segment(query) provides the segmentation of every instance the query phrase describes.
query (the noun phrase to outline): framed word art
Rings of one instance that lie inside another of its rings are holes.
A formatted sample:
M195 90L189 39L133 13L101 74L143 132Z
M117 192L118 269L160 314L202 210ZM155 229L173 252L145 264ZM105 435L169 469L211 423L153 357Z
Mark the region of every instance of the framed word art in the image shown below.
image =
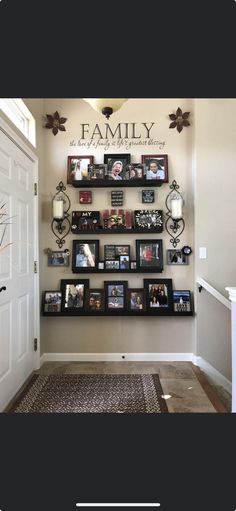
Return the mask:
M119 206L123 206L123 191L112 191L111 194L111 205L114 207Z

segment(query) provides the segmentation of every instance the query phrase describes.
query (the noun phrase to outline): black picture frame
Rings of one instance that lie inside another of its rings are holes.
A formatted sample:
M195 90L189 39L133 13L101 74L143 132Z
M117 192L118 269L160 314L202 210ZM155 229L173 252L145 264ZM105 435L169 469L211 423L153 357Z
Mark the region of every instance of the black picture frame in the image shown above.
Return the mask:
M155 191L153 190L142 190L142 203L148 204L156 202L155 201Z
M88 210L86 211L80 210L76 211L72 211L71 224L71 231L75 234L79 234L83 231L94 231L99 230L100 226L100 211L94 211Z
M164 182L168 182L168 155L166 154L156 154L154 155L141 155L141 160L142 162L145 166L145 175L146 179L150 180L157 179L161 182L166 183ZM153 167L155 163L155 169L152 169L152 165ZM150 167L151 164L151 169Z
M127 309L131 311L145 311L146 309L146 290L143 288L129 288L127 291Z
M110 245L104 245L104 256L105 268L108 269L114 269L119 270L117 269L123 270L130 269L130 245L126 244L114 244Z
M42 312L45 316L46 314L55 315L60 314L62 309L62 292L59 290L55 290L51 291L45 291L43 292L42 305Z
M90 239L84 240L79 239L77 240L73 240L72 259L72 269L73 273L86 273L89 269L89 272L94 271L98 269L99 255L99 240Z
M91 288L86 290L86 310L89 311L94 311L98 313L100 312L104 312L105 308L105 293L104 289L100 288Z
M134 180L144 179L145 175L145 167L143 163L131 163L127 165L128 177L129 180Z
M108 179L112 181L117 180L121 181L127 179L127 166L130 162L131 158L131 154L127 153L123 153L121 154L105 154L104 157L104 163L107 164ZM112 169L116 162L121 162L122 164L122 168L119 173L113 174Z
M144 287L146 294L146 307L147 311L151 311L161 315L166 314L173 312L173 298L172 279L143 279Z
M92 164L94 160L94 156L92 155L80 155L78 156L74 155L72 156L68 156L67 161L67 184L72 184L73 181L80 181L84 180L88 181L88 165ZM77 173L76 172L76 167L79 163L82 167L82 171ZM85 173L84 177L83 175L83 170L87 171L87 178Z
M105 297L105 303L106 311L112 311L116 310L123 311L127 309L127 295L128 281L119 280L113 281L104 281Z
M107 176L107 164L95 164L93 163L88 165L88 179L92 181L95 179L96 180L104 180Z
M193 312L191 291L189 290L173 290L173 309L176 313L180 314L188 312L192 313Z
M62 310L63 314L76 315L77 313L85 311L86 299L86 294L89 287L89 279L61 279L62 305Z
M163 272L163 245L161 239L136 239L136 254L137 268L138 270L147 269L154 272Z
M53 267L68 267L70 263L70 255L69 251L52 251L48 252L48 266Z
M188 265L189 263L188 256L181 251L183 250L173 249L167 249L167 264L170 265Z
M141 230L142 232L142 229L155 229L156 232L163 232L163 211L158 209L154 209L150 210L146 209L141 209L143 210L135 210L134 213L134 227Z

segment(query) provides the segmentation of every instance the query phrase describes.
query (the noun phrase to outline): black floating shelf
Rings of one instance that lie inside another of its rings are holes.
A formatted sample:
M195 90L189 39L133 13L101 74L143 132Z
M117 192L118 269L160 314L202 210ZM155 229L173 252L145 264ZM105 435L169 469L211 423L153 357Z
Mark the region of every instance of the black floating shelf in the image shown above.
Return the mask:
M42 316L51 316L60 317L72 316L76 317L81 316L97 316L95 317L103 316L101 317L108 316L137 316L141 317L148 316L156 317L163 316L161 317L168 316L173 316L177 317L188 316L193 316L194 312L183 312L179 313L177 312L169 311L158 313L150 311L130 311L126 310L126 311L119 310L113 311L107 311L101 312L91 311L75 312L77 313L72 312L62 313L43 313Z
M78 235L84 235L111 234L109 235L118 234L159 234L164 231L161 231L154 228L148 229L142 228L144 229L135 228L129 229L125 229L121 228L121 229L117 228L111 229L105 229L101 228L88 230L90 229L81 230L77 231L72 229L71 230L72 233Z
M110 188L117 187L119 188L124 187L159 187L161 186L163 182L159 180L136 179L132 180L107 180L109 179L102 180L96 179L98 180L80 180L74 181L73 180L72 185L77 188L110 187Z
M145 273L160 273L164 270L162 270L157 271L157 269L144 268L140 269L104 269L91 269L87 268L83 269L79 268L81 269L77 271L74 271L72 270L74 274L94 273L98 274L99 273Z

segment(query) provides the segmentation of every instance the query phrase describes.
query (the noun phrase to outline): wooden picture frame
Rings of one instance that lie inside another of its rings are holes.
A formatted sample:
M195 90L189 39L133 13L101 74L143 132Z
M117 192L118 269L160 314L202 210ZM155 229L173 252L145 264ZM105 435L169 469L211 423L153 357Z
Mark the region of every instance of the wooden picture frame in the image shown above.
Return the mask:
M65 251L50 251L50 254L48 251L48 266L53 267L68 267L70 263L70 253Z
M99 254L99 240L90 239L84 240L79 239L77 240L73 240L72 261L72 269L73 273L86 273L89 269L89 272L98 270Z
M170 265L189 265L188 256L182 252L182 250L174 249L167 249L167 264Z
M137 269L140 270L144 269L149 270L155 272L163 272L163 247L161 239L136 239L136 253Z
M61 279L62 305L62 310L63 314L75 315L79 312L85 311L85 303L86 293L89 287L89 279Z
M105 293L105 297L106 311L122 310L126 310L127 306L127 291L128 281L104 281Z
M146 291L146 310L155 312L157 314L162 314L160 315L167 314L173 312L173 300L172 279L143 279L144 284L144 288Z
M146 179L151 179L149 180L157 179L163 183L168 182L168 155L166 154L156 154L154 155L142 155L141 158L142 162L145 166L145 171L144 169Z
M72 184L72 181L88 180L88 165L93 164L94 156L88 155L80 155L78 156L68 156L67 161L67 184Z

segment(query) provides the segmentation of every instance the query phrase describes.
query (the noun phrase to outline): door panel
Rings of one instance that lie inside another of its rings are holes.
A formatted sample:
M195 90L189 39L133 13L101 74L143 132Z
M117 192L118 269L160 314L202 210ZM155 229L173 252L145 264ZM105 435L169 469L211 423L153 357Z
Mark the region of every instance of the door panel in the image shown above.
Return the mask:
M35 204L34 193L34 164L28 156L18 147L0 130L0 203L6 203L6 213L11 219L4 240L4 244L11 243L8 247L0 253L0 287L6 286L6 291L0 292L0 410L1 412L34 369L35 363L35 356L33 346L33 340L35 336L35 295L34 288L35 284L34 267L34 244L35 236L34 213ZM0 238L2 231L0 226Z

